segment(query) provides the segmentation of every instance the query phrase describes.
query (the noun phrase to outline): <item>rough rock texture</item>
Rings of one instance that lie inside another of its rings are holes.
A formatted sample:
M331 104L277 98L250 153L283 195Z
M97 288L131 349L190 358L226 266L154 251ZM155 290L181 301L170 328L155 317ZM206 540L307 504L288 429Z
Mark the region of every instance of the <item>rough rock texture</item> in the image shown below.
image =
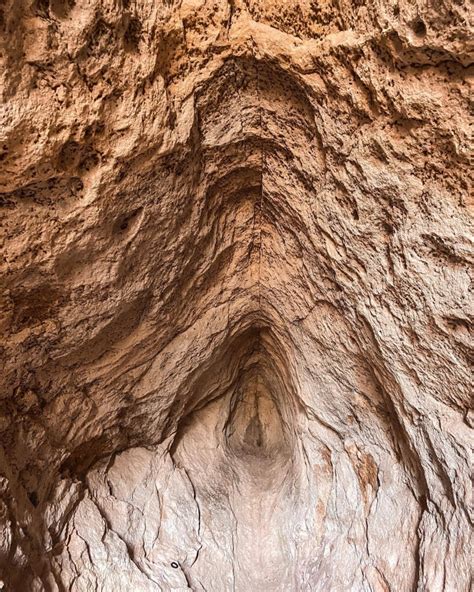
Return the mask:
M19 591L141 591L176 590L258 592L468 592L470 585L469 459L473 416L470 407L470 271L472 238L468 199L469 32L462 0L5 0L0 3L1 82L0 177L2 264L1 286L0 493L0 571L4 589Z

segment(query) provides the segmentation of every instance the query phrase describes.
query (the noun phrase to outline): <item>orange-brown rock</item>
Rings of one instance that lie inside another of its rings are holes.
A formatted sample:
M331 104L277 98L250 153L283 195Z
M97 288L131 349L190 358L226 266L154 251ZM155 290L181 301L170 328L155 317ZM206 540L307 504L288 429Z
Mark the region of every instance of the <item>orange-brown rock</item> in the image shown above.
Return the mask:
M471 511L469 473L473 420L471 405L472 215L469 211L468 111L471 50L467 9L461 0L386 0L3 0L0 4L0 186L1 220L0 579L4 590L40 592L195 591L220 592L469 592L470 584Z

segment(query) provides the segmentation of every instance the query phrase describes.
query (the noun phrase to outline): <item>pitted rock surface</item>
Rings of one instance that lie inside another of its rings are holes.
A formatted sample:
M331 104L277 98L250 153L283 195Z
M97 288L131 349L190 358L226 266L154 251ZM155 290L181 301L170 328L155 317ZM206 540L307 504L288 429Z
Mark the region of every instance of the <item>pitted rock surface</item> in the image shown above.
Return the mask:
M472 434L472 204L469 200L469 82L471 53L467 6L456 0L314 0L4 0L0 5L0 182L1 228L0 577L4 590L90 592L194 590L212 592L469 592L471 583L472 514L469 475Z

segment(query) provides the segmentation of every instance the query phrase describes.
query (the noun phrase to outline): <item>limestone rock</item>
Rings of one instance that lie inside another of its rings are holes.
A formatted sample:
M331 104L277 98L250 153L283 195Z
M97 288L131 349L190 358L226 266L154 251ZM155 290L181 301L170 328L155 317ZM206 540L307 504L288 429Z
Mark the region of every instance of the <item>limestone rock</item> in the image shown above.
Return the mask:
M237 0L4 0L0 4L0 201L2 208L0 450L0 577L4 590L57 592L191 590L213 592L469 592L472 522L469 475L473 420L471 403L472 215L469 210L468 111L471 49L467 9L461 1Z

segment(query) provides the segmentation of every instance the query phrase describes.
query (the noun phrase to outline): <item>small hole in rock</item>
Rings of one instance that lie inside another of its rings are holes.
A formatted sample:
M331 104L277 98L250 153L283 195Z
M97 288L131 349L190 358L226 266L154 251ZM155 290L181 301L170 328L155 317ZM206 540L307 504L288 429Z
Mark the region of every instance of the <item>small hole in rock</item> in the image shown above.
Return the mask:
M180 566L179 565L177 562L173 561L172 563L171 561L171 567L175 569L176 569Z
M35 491L31 491L33 492L28 493L28 497L30 501L35 508L37 507L39 502L37 493Z
M418 19L413 22L412 27L412 28L414 32L418 37L422 37L426 35L427 31L427 29L425 23L420 19Z
M138 216L141 211L141 208L139 208L118 218L115 222L113 228L113 232L123 232L127 230L132 227Z

